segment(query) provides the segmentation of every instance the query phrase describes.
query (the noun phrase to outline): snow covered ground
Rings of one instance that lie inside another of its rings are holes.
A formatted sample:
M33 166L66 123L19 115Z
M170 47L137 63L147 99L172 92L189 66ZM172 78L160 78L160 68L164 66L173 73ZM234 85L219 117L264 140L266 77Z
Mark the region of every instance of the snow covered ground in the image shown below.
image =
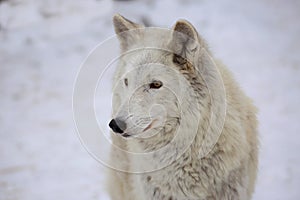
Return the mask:
M220 58L234 73L241 85L254 100L260 111L259 115L261 144L259 174L254 200L272 199L277 200L300 200L300 135L300 108L299 104L300 96L300 2L296 0L255 0L251 1L227 0L216 1L200 0L181 0L113 2L106 0L99 1L93 0L10 0L0 3L0 200L65 199L108 199L104 186L104 167L93 159L84 149L76 136L72 113L72 95L73 85L80 65L93 47L113 34L111 19L114 13L118 12L135 21L144 22L153 26L171 27L177 18L185 18L192 22L207 40L216 57Z

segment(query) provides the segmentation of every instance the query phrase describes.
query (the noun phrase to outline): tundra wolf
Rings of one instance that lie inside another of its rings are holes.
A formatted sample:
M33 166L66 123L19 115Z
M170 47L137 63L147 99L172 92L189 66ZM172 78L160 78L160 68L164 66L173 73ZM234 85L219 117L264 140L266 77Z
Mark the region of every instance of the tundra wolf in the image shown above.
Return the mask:
M118 60L117 70L114 77L113 100L113 117L109 124L111 130L112 146L110 154L110 161L113 169L108 170L108 189L112 200L148 200L153 199L164 200L250 200L253 192L257 173L258 150L256 108L252 105L252 101L243 93L228 70L219 62L213 58L204 40L190 23L184 20L177 21L172 29L148 29L119 15L115 15L113 19L115 31L120 42L121 55Z

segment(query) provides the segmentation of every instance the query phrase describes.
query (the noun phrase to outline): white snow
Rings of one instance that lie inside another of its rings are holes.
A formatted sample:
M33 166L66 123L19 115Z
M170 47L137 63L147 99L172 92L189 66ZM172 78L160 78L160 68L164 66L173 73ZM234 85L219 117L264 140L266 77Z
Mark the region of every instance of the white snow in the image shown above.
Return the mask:
M107 0L64 0L10 0L0 3L0 200L17 199L27 200L36 199L109 199L105 190L104 183L105 168L91 157L81 145L76 133L72 113L72 97L73 85L80 65L91 50L100 42L114 34L111 19L114 13L118 12L135 21L145 21L154 26L170 27L179 18L185 18L192 22L209 43L214 55L222 60L233 72L237 80L259 108L259 127L261 144L259 174L255 193L253 199L296 200L300 199L300 135L300 108L298 104L300 99L300 2L296 0L255 0L251 1L227 0L216 1L200 0L181 0L112 2ZM109 112L105 112L103 116L109 116Z

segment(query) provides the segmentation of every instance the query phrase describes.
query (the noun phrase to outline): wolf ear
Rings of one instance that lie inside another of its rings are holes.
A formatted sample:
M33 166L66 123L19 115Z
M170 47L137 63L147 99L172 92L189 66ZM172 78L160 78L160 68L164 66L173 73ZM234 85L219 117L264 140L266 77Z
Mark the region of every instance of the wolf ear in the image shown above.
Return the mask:
M184 20L178 20L174 26L172 30L172 38L170 44L171 44L171 48L174 52L173 58L173 62L178 65L185 70L191 71L193 68L191 61L194 61L193 58L196 52L199 47L199 37L197 32L195 28L188 21Z
M117 14L113 16L113 21L115 32L117 35L120 41L122 50L126 50L131 45L141 36L143 26L133 22L118 14Z

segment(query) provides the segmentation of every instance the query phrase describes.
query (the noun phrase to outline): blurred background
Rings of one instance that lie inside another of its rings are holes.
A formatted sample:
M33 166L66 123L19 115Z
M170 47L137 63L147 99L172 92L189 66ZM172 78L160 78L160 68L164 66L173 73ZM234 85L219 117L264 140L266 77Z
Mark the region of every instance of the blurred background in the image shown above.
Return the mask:
M90 156L81 145L76 133L72 113L72 95L73 87L80 65L92 49L100 42L113 35L112 16L117 12L132 20L150 26L171 27L177 19L184 18L192 22L199 32L207 41L214 55L225 63L233 72L238 82L259 108L259 126L261 146L259 171L254 200L296 200L300 199L300 122L300 21L300 0L254 0L250 1L228 0L211 1L207 0L135 0L130 1L94 0L0 0L0 200L65 199L109 199L104 186L105 168Z

